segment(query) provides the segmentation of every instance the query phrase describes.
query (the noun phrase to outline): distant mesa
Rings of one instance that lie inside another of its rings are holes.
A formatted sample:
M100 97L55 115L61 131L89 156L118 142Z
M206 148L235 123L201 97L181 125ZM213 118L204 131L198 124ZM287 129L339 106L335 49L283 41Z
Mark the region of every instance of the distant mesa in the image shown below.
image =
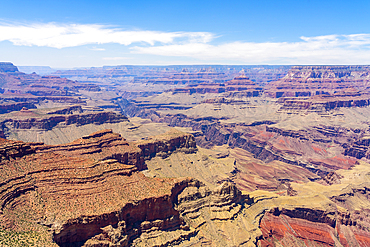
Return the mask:
M27 74L19 71L18 68L11 63L7 62L0 62L0 74L1 88L0 92L4 94L28 95L41 96L76 96L80 95L78 90L95 91L99 91L101 90L99 86L85 83L82 83L57 76L41 76L35 73Z
M255 97L261 95L263 89L254 82L250 80L246 75L242 75L234 78L233 80L227 81L224 83L202 83L194 85L189 85L185 87L181 88L176 88L171 90L174 94L179 93L186 93L190 94L197 93L201 94L210 93L229 93L225 96L232 96L234 97L241 92L244 96L251 97Z
M34 74L43 75L51 74L57 71L54 69L48 66L17 66L20 72L23 72L29 74L36 73Z
M18 68L11 63L9 62L0 62L0 72L6 72L4 73L14 72L18 72Z
M293 66L288 72L286 76L279 80L271 83L265 87L265 91L268 96L276 98L283 97L308 97L316 95L332 95L354 87L355 90L367 91L370 80L370 66Z

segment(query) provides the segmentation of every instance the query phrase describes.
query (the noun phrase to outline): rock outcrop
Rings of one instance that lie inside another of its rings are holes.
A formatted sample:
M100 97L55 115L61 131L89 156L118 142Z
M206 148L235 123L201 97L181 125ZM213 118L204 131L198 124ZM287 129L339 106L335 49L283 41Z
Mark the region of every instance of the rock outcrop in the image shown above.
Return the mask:
M153 246L160 243L167 244L185 241L199 233L187 221L185 214L189 214L189 205L193 200L195 206L203 207L210 203L217 207L225 207L224 212L242 201L240 192L230 184L222 186L213 192L209 190L197 180L187 178L181 179L168 179L148 178L137 171L145 168L144 161L157 155L162 156L166 152L193 152L196 147L190 135L173 131L162 137L153 138L142 143L130 144L119 135L107 130L94 133L66 145L44 145L40 143L27 143L1 140L1 189L0 193L2 218L1 225L4 229L21 230L40 230L42 234L48 234L41 225L50 228L54 241L60 246L78 245L97 246L104 244L115 246ZM207 193L199 197L182 196L186 188L200 189ZM215 209L215 216L221 211Z
M268 122L257 122L250 125L244 124L234 124L220 123L218 119L206 118L191 119L184 115L176 115L174 116L164 116L163 118L155 117L154 120L167 122L171 126L191 127L195 131L202 132L196 136L197 144L203 147L221 146L226 144L233 148L241 148L254 154L254 157L268 163L275 160L304 167L310 171L323 176L337 169L348 169L356 164L356 160L345 156L349 152L342 148L353 147L352 143L359 139L362 135L355 129L336 128L329 126L316 126L309 131L305 130L299 131L287 130L269 126L274 123ZM333 145L333 141L336 143L333 150L335 155L329 155L327 149Z
M283 207L275 208L266 213L262 219L260 224L263 236L260 242L260 246L317 246L368 246L370 242L369 223L369 210L364 208L360 211L354 208L361 207L359 202L367 204L369 199L365 196L368 194L368 188L366 184L361 185L349 186L336 195L330 198L335 204L329 202L328 206L324 209L304 207Z
M113 112L103 112L87 113L64 115L66 114L52 114L48 116L43 116L36 113L30 110L24 110L16 113L11 116L3 116L1 122L2 127L3 125L3 130L7 130L11 131L21 129L29 129L50 130L55 127L59 126L62 127L68 125L76 124L77 126L81 125L90 124L115 123L126 121L128 121L127 117Z
M228 97L232 96L236 98L238 93L242 93L246 97L256 97L262 94L262 88L257 85L246 76L242 75L243 76L238 76L231 80L224 83L203 83L192 85L186 87L178 88L171 90L174 94L179 93L185 93L192 94L196 93L200 94L211 93L218 93L216 94L225 93L229 93L225 95Z
M357 91L353 92L344 92L331 95L323 95L315 96L307 98L301 97L294 98L286 97L280 98L277 102L283 105L279 110L279 112L296 113L308 113L315 112L321 114L325 114L327 111L334 110L345 107L349 108L352 107L366 107L370 105L370 94L361 94Z
M370 70L370 66L293 66L285 77L278 81L272 82L265 88L266 92L269 96L278 98L283 97L307 97L325 94L329 95L343 91L349 88L355 88L362 91L367 90L370 79L369 74Z

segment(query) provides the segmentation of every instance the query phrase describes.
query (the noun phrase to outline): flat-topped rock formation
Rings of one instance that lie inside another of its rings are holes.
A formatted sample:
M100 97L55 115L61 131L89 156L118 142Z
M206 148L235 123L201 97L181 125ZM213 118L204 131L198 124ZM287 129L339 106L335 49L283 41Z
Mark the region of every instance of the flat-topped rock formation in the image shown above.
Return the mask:
M4 73L14 72L18 72L18 68L11 63L9 62L0 62L0 72L6 72Z
M203 68L198 71L194 72L190 72L186 69L183 69L180 73L176 72L167 76L162 76L158 78L149 78L145 74L141 77L135 77L134 82L139 82L144 79L147 83L160 84L194 84L205 83L224 82L228 77L223 72L219 72L215 71L211 68L205 69ZM157 74L160 75L162 74Z
M10 63L0 63L0 86L2 89L2 93L29 94L37 96L69 96L76 95L79 90L96 91L100 91L100 88L98 86L90 84L84 84L56 76L40 76L35 73L30 74L26 74L18 71L17 67Z
M50 130L55 127L61 127L74 124L79 125L93 124L112 123L117 123L125 121L128 121L127 117L117 113L105 111L99 112L83 112L67 114L61 110L49 113L44 113L40 111L25 108L20 111L1 115L0 117L3 128L3 130L8 129L9 131L13 131L25 129L29 129Z
M347 90L342 92L341 92L330 95L318 95L310 97L285 97L279 98L278 103L282 104L281 109L280 107L279 112L296 113L311 113L309 112L325 113L331 110L336 110L343 107L366 107L370 105L370 93L361 93L356 90Z
M310 96L326 94L332 94L351 88L359 89L363 91L368 89L370 80L370 66L293 66L289 71L286 76L278 81L272 82L266 86L265 91L271 97L289 97Z
M243 96L248 97L254 97L259 96L262 92L262 88L257 85L247 77L243 75L234 78L233 80L227 81L224 83L203 83L194 85L190 85L182 88L178 88L171 90L174 94L179 93L186 93L191 94L196 93L200 94L211 93L226 93L226 96L231 96L235 97L240 92L242 92Z

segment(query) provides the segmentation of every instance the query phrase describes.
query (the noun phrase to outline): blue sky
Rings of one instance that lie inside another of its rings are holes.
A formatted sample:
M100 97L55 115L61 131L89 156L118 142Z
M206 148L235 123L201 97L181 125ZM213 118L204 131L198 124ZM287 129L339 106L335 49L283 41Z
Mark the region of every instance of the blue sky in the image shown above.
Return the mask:
M274 0L244 1L151 1L135 0L77 1L46 1L36 0L30 1L0 0L0 60L12 62L17 65L46 65L59 68L84 67L123 64L156 64L160 65L175 64L370 64L370 1L318 1L310 0L294 1Z

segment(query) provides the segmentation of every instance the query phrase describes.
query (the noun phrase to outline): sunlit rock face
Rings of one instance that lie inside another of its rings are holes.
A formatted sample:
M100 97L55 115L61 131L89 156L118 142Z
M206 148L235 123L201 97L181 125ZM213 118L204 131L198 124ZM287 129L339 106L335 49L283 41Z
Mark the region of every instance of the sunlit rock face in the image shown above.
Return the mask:
M267 85L265 90L270 97L308 97L318 95L331 95L345 90L349 88L354 88L363 91L368 90L370 79L370 66L294 66L289 71L286 76L279 80L271 83Z

